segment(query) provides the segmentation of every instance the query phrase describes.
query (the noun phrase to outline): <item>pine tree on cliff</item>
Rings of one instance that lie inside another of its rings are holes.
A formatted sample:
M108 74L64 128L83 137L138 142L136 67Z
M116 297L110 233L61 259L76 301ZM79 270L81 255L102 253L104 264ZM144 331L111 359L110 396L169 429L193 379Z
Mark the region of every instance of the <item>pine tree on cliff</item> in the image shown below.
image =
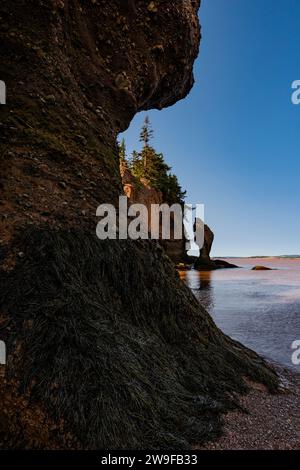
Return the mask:
M178 180L177 176L173 174L168 174L167 177L167 183L165 186L165 191L164 195L166 202L170 204L170 205L174 203L184 204L184 202L186 195L186 191L182 190L182 188L179 183Z
M130 163L130 168L133 175L139 180L142 178L146 180L152 187L160 191L163 196L163 201L171 205L174 203L179 203L183 205L185 194L178 182L177 176L170 173L171 168L165 162L163 153L157 153L155 149L150 144L154 134L151 125L149 117L147 115L140 133L140 141L144 144L141 152L133 151Z
M156 153L154 147L150 146L150 142L153 137L153 130L151 126L150 120L148 116L146 116L145 120L140 133L140 141L144 144L141 153L141 157L144 169L144 176L146 179L149 175L148 174L154 164L155 155Z
M122 176L127 169L128 167L128 163L126 149L125 139L124 138L120 141L122 142L118 142L119 158L119 167L121 175Z
M157 153L155 149L149 144L152 139L154 134L148 115L146 117L140 133L140 140L143 144L142 150L140 154L140 161L143 172L142 177L146 179L151 185L157 189L161 190L162 185L164 177L170 171L170 167L164 162L164 157L162 153Z
M125 139L123 138L119 144L118 143L119 151L120 164L123 164L127 162L126 147Z
M149 143L153 136L153 130L150 121L149 116L146 116L140 134L140 141L144 143L145 146L149 146Z
M144 172L145 174L143 162L140 153L134 150L131 157L129 164L130 169L132 173L136 178L139 182L140 180L140 179L144 177Z

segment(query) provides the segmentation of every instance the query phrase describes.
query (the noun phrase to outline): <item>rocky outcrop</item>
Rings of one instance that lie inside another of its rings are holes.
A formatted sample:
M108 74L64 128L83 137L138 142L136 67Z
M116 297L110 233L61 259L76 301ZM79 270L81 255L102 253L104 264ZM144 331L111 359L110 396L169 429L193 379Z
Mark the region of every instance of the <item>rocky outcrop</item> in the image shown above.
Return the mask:
M214 259L213 261L217 269L231 269L238 268L240 267L234 264L224 260Z
M116 143L117 133L126 129L137 110L167 107L185 96L193 84L192 66L198 52L199 30L197 15L199 2L195 0L164 1L124 0L2 0L0 7L0 78L6 82L8 105L0 107L1 121L0 150L0 240L0 303L1 339L7 343L7 366L0 366L6 377L0 384L1 407L0 448L85 448L184 448L218 436L221 429L220 413L236 406L237 393L248 391L244 376L266 383L273 391L277 385L277 377L257 355L223 335L191 293L180 281L168 259L156 243L121 241L99 241L95 235L95 208L102 202L116 204L122 189Z
M152 226L151 213L151 204L164 204L162 193L156 189L150 186L148 182L144 179L137 181L125 164L121 164L120 172L124 191L128 198L130 204L142 204L146 206L148 211L148 226L150 231ZM173 262L177 263L187 261L184 237L180 240L174 239L174 234L172 230L172 225L171 223L170 240L164 240L160 239L160 244ZM171 212L171 219L173 214Z
M124 191L127 196L130 203L134 204L136 203L145 205L147 207L149 216L148 223L148 227L151 228L151 204L161 204L164 202L161 192L151 187L146 180L137 181L125 164L122 163L120 169L121 178ZM160 244L162 245L170 259L176 263L193 263L195 260L187 256L186 247L186 241L184 237L184 229L183 231L183 238L180 240L175 240L172 232L170 240L160 240ZM210 254L214 238L214 234L206 224L204 227L204 245L200 253L200 257L196 260L196 264L203 266L211 267L216 269L216 265L210 258Z
M210 257L210 255L214 239L214 234L210 228L206 225L205 224L204 231L204 244L202 249L200 252L200 257L195 261L194 266L195 269L205 269L209 270L214 268L214 264Z
M214 239L214 234L209 227L205 224L205 230L204 245L202 251L201 249L200 257L195 261L194 266L195 269L201 271L207 271L221 269L225 269L236 268L239 267L224 260L212 259L210 256L211 251Z
M268 267L257 265L259 266L254 266L252 269L252 270L257 271L268 271L273 269Z
M210 255L214 239L214 234L210 228L206 225L205 224L204 231L204 245L201 251L200 256L202 259L203 260L210 260Z
M144 179L137 181L125 164L122 164L120 168L121 179L124 192L127 197L130 204L143 204L147 208L148 214L148 222L147 220L149 231L151 228L151 204L162 204L163 200L161 192L150 186L148 182Z

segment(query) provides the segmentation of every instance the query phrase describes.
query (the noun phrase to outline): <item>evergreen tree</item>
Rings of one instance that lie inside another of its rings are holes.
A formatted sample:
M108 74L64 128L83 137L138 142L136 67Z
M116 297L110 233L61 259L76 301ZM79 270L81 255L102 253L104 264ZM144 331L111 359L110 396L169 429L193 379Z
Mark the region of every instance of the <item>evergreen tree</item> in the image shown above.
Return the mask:
M121 163L127 163L126 146L125 141L124 137L120 143L118 143L119 153L120 164Z
M165 163L163 154L157 152L150 144L150 142L153 137L153 132L150 121L147 115L140 133L140 140L143 144L141 152L133 151L130 163L130 170L139 182L142 178L146 179L150 186L160 191L163 196L163 201L171 205L175 203L184 204L185 193L182 189L176 176L170 173L171 168Z
M186 191L183 191L178 181L177 176L173 174L169 174L168 177L168 181L166 185L165 198L167 203L171 204L175 203L184 204L184 200L186 196Z
M141 156L142 155L138 152L133 150L131 158L129 165L129 169L130 168L132 174L139 180L144 177L144 168Z
M140 134L140 143L141 141L144 145L144 147L148 147L149 145L149 143L153 136L153 131L151 125L150 120L148 116L146 116Z
M145 173L144 177L147 177L147 170L152 160L155 153L155 150L149 145L151 140L153 137L153 131L151 125L150 120L148 116L146 116L145 120L140 133L140 142L144 143L143 144L143 147L141 153L141 158L145 169Z

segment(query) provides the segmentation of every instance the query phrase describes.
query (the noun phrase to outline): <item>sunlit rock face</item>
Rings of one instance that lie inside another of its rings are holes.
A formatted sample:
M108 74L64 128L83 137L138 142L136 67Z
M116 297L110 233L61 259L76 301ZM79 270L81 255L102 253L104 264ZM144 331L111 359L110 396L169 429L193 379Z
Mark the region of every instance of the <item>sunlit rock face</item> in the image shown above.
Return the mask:
M152 188L146 180L137 181L128 168L126 164L122 163L120 166L120 171L122 183L125 195L127 196L129 204L143 204L147 209L148 214L147 225L150 231L152 227L151 214L151 207L154 203L160 205L164 203L162 193L154 188ZM210 257L210 255L214 239L214 234L210 228L206 225L204 227L204 243L200 252L200 256L198 260L187 257L187 251L186 240L184 236L184 226L182 230L182 239L175 239L174 236L173 224L171 223L170 239L164 240L160 239L161 244L170 258L176 263L186 262L191 263L195 262L198 267L206 266L207 267L211 266L213 268L214 264ZM163 230L160 227L160 236ZM173 220L173 213L171 213L171 217ZM153 228L156 226L153 223Z
M163 194L158 190L152 187L147 180L143 178L139 180L135 178L127 167L127 165L121 164L120 169L121 176L124 192L128 199L128 204L141 204L148 209L145 221L149 232L149 238L151 238L151 233L158 233L158 239L160 244L164 249L167 255L176 263L187 261L186 248L186 242L184 236L184 228L182 224L182 236L178 239L175 238L174 229L174 213L170 211L170 230L169 237L163 237L162 218L152 218L152 209L153 205L160 205L167 202L163 200Z

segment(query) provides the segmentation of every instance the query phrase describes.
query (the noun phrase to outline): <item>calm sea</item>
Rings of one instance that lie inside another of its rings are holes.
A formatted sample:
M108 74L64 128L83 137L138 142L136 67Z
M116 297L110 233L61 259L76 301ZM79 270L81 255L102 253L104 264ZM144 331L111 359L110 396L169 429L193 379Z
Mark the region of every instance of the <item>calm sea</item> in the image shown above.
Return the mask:
M291 357L293 352L291 345L296 340L300 340L300 259L276 259L268 258L266 259L238 259L226 260L242 267L238 269L220 270L211 272L183 271L179 274L212 316L217 324L224 332L267 358L300 372L300 366L293 365ZM252 271L251 268L256 265L263 265L275 269L271 271Z

